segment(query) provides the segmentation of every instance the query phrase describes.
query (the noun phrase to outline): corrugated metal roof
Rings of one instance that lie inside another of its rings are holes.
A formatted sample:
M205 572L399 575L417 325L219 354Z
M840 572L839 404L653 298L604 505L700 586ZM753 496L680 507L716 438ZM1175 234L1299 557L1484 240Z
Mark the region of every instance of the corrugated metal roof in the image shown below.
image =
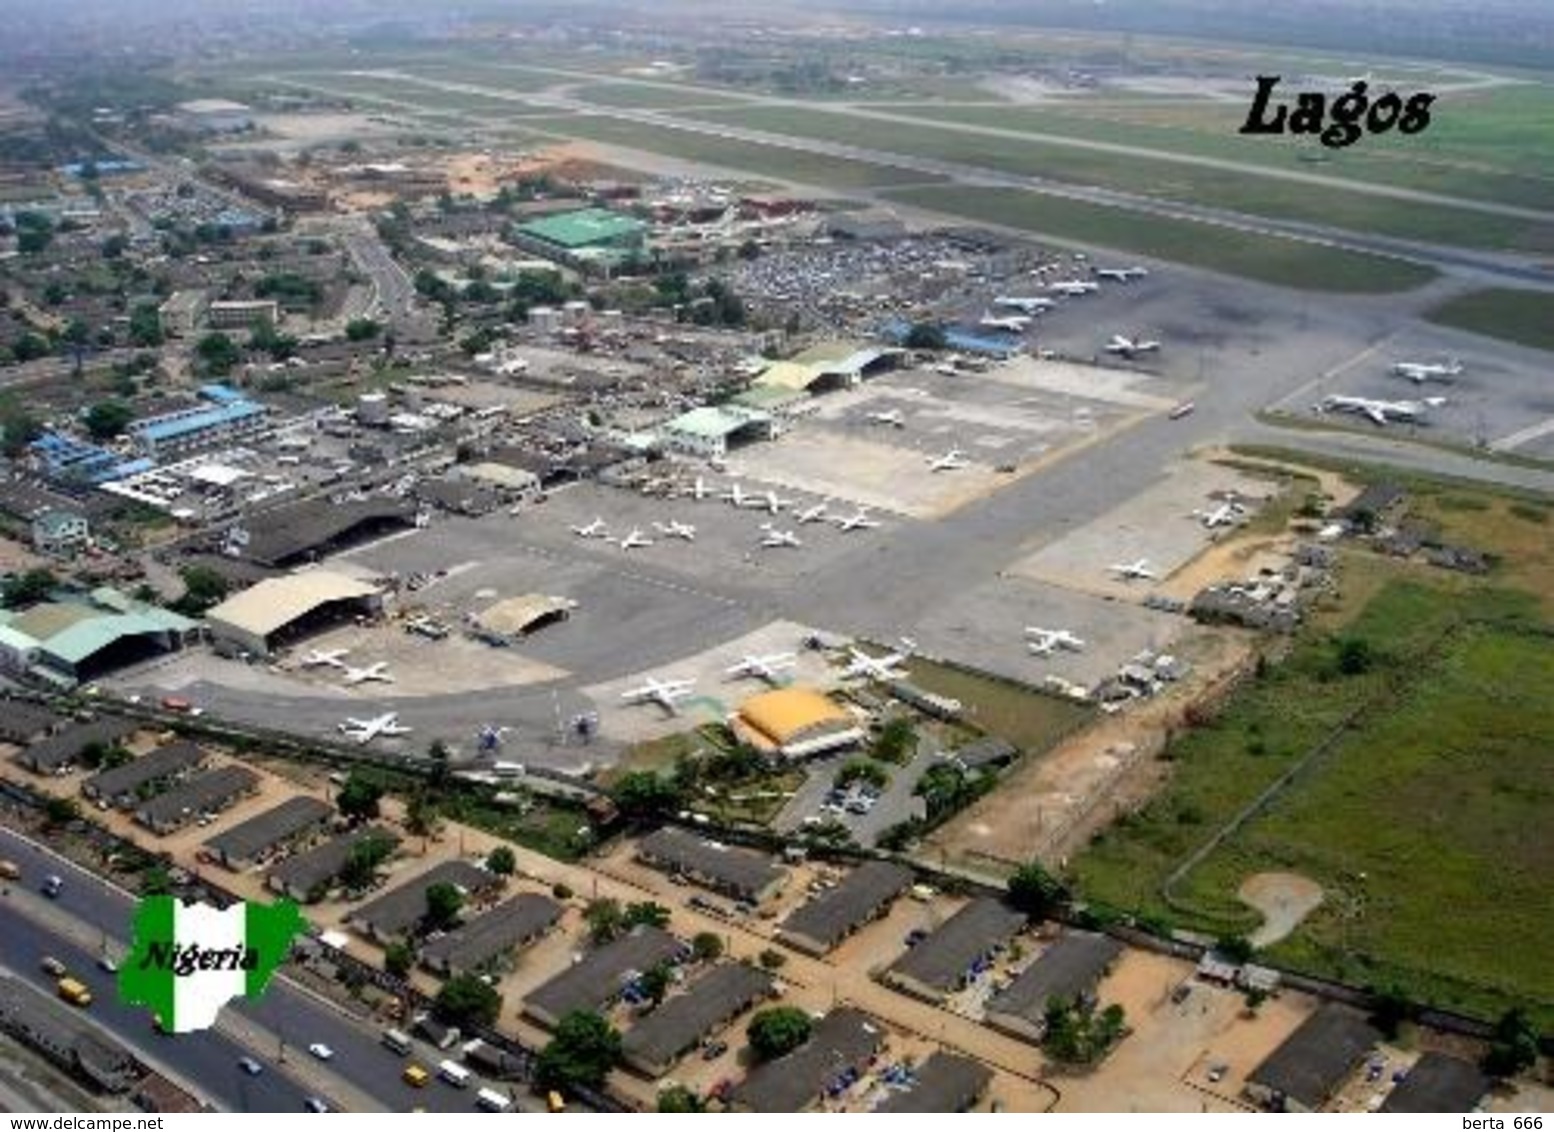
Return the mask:
M770 424L771 417L762 411L741 406L703 406L676 417L663 426L664 431L711 438L726 437L752 424Z
M571 248L581 248L592 244L605 243L640 233L645 227L644 223L632 217L602 209L585 209L579 211L534 220L519 226L519 233Z
M143 611L121 614L99 614L88 620L83 620L44 642L43 647L48 653L71 664L79 663L122 638L144 634L168 632L185 632L195 628L195 622L168 611L148 609Z
M220 603L207 614L207 620L214 624L224 624L249 633L267 635L320 606L330 602L371 597L379 592L376 587L339 573L311 569L302 573L266 580Z

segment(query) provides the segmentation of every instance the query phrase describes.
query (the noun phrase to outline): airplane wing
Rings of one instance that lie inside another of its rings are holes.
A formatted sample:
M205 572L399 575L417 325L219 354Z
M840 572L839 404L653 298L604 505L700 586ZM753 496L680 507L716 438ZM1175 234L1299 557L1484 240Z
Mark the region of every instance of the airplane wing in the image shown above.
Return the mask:
M1386 414L1379 407L1372 405L1368 405L1363 408L1364 414L1372 420L1377 426L1385 426L1388 421Z

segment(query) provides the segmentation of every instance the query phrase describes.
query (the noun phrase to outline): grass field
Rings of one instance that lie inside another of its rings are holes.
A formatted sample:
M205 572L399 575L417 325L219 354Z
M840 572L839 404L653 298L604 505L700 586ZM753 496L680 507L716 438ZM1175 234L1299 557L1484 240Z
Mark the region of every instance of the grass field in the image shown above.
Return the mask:
M285 78L339 95L412 105L426 110L469 114L518 113L535 109L515 98L509 99L462 91L452 91L404 78L358 75L335 75L304 72L288 72Z
M1117 104L1080 101L1053 107L1014 107L902 105L891 110L927 120L1044 133L1191 155L1228 159L1252 165L1314 173L1363 182L1533 208L1550 208L1554 167L1541 176L1530 172L1498 171L1452 161L1448 155L1410 139L1404 143L1381 140L1340 150L1325 150L1313 141L1271 137L1246 138L1236 132L1245 110L1204 103L1184 105Z
M1042 752L1095 713L1088 706L1029 691L1009 683L920 659L909 662L912 682L931 692L960 700L966 707L966 719L987 733L1004 739L1026 752Z
M1384 257L1330 248L1190 221L1171 220L1117 208L1012 189L933 186L889 191L887 196L902 203L954 214L971 220L1008 226L1063 239L1117 249L1296 289L1344 293L1375 293L1404 291L1424 285L1437 276L1433 269Z
M678 109L690 107L712 107L736 105L736 100L705 91L693 89L678 90L671 87L622 82L589 84L577 88L571 93L578 99L598 106L646 109Z
M1554 351L1554 294L1547 292L1493 288L1473 291L1454 298L1430 310L1425 317L1430 322L1541 349Z
M959 163L1016 174L1104 188L1272 218L1287 219L1403 238L1490 248L1523 248L1541 240L1554 248L1554 229L1539 234L1529 222L1453 208L1330 188L1321 188L1252 174L1113 153L1055 143L1017 140L1009 137L793 107L760 107L697 112L695 118L743 127Z
M858 161L853 161L673 129L592 116L525 119L525 124L571 137L637 149L652 153L744 171L756 176L840 189L870 188L939 181L935 176Z

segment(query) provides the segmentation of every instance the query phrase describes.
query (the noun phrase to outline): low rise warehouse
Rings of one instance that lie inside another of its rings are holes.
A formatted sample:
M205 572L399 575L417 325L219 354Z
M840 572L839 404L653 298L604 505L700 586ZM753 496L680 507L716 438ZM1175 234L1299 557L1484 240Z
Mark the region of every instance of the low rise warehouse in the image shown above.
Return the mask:
M1491 1083L1476 1066L1459 1058L1433 1051L1426 1051L1387 1096L1379 1111L1386 1113L1464 1113L1473 1112L1488 1090Z
M886 983L903 992L936 1003L965 985L969 976L981 965L989 961L1025 925L1025 916L998 900L984 897L972 901L906 953L885 971L883 978Z
M423 947L420 954L421 962L430 969L446 975L453 975L484 970L497 964L514 949L527 946L547 933L562 917L563 907L550 898L536 894L524 893L487 911L456 930L442 936Z
M334 809L322 800L304 795L294 796L207 841L206 848L213 857L227 868L237 870L249 868L275 852L327 826L334 816Z
M159 791L199 769L206 762L206 752L193 742L181 740L164 746L122 765L95 774L82 782L81 791L86 798L131 810L145 795Z
M1307 1018L1293 1033L1249 1074L1245 1087L1246 1095L1259 1105L1278 1111L1317 1112L1341 1087L1380 1039L1380 1034L1357 1011L1329 1003Z
M192 777L171 789L149 799L136 810L134 818L137 823L161 836L175 832L192 822L228 809L242 798L257 792L260 781L256 773L243 766L228 765Z
M730 1102L735 1111L787 1113L803 1112L845 1075L860 1073L884 1047L885 1031L867 1015L848 1006L832 1010L814 1026L808 1042L784 1056L756 1066L734 1090Z
M208 612L206 619L214 648L226 654L266 657L283 645L348 617L375 617L382 611L382 596L377 587L342 574L324 570L313 570L266 580L220 603Z
M1124 949L1119 942L1106 936L1087 932L1070 932L1060 938L1006 987L989 1001L985 1009L985 1020L989 1026L1026 1040L1040 1041L1045 1033L1047 1007L1052 1000L1071 1001L1092 996L1098 984Z
M893 901L912 884L912 873L906 867L889 862L869 861L852 870L841 883L804 904L785 920L776 935L780 941L798 950L817 957L825 954L863 926L887 913Z
M986 1066L966 1058L937 1051L912 1072L909 1087L893 1093L873 1109L877 1113L959 1113L970 1110L987 1090L993 1074Z
M772 975L760 969L742 964L730 963L714 968L691 985L688 990L665 1001L626 1034L622 1043L623 1058L627 1065L648 1077L657 1078L667 1074L681 1057L771 992Z
M787 687L756 695L745 701L730 723L737 737L769 756L793 759L805 758L861 742L865 733L860 722L826 695L814 689L801 687Z
M15 762L39 774L48 775L64 774L76 767L89 747L111 748L130 736L137 730L137 724L115 717L105 717L91 722L70 725L58 732L44 737L33 743L17 755Z
M363 826L308 850L289 857L273 867L267 875L266 884L271 890L303 903L314 903L323 899L344 871L356 848L371 839L383 839L393 846L399 839L385 827Z
M134 599L104 586L87 594L65 594L22 611L0 610L0 671L57 688L69 689L116 669L157 655L181 650L199 627L196 622L175 613Z
M786 874L772 857L752 850L729 846L702 838L672 827L664 827L643 838L638 844L637 855L640 860L670 874L683 876L714 891L755 905L773 894L781 887Z
M428 911L427 892L435 886L445 884L455 886L471 901L502 885L500 878L482 868L461 860L451 860L440 863L422 874L393 888L349 913L345 921L376 942L385 943L412 933Z
M661 929L647 925L639 925L628 933L592 951L572 967L544 983L529 994L524 1001L524 1012L546 1027L553 1027L566 1015L576 1010L597 1011L618 998L630 981L651 968L675 960L687 950L678 939Z

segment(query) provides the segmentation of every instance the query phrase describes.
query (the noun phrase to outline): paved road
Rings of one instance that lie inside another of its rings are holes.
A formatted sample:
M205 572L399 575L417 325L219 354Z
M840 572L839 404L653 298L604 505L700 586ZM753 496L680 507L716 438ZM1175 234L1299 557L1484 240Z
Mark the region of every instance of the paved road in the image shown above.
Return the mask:
M285 979L276 981L262 999L227 1008L285 1042L287 1058L306 1057L305 1046L320 1041L335 1050L326 1070L390 1111L408 1111L415 1107L441 1112L472 1112L474 1094L435 1084L417 1091L398 1078L404 1061L379 1043L377 1031L351 1021ZM97 877L42 850L10 830L0 829L0 852L20 864L27 882L52 872L67 880L56 902L59 908L103 933L125 949L133 906L129 897ZM206 1034L155 1039L153 1051L188 1080L202 1083L222 1064L236 1070L236 1059L245 1052L223 1037ZM95 970L95 957L78 952L73 957L49 951L55 938L31 936L21 954L21 968L35 968L41 954L56 953L74 969ZM132 1045L144 1045L152 1032L144 1010L117 1007L102 1015L130 1019L121 1037ZM255 1093L256 1107L239 1111L301 1111L301 1093L279 1108L258 1107ZM258 1049L261 1059L273 1064L280 1050ZM225 1061L213 1061L205 1051L214 1045ZM9 943L13 916L0 934ZM114 994L102 993L96 1000L108 1005ZM10 952L0 952L11 963ZM269 1072L254 1080L269 1079Z

